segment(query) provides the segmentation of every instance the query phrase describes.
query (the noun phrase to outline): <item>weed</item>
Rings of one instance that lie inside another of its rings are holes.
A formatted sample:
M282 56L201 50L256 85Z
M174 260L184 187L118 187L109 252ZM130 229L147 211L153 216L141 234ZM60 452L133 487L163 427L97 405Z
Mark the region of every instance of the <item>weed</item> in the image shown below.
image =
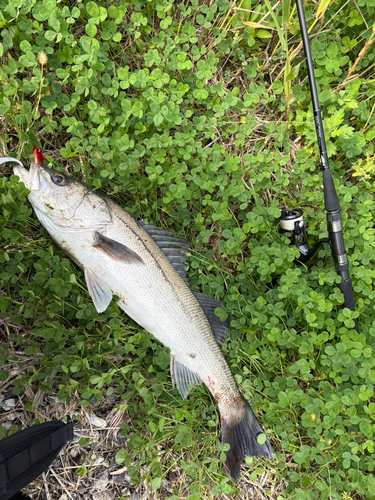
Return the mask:
M293 263L298 253L278 231L277 222L281 208L303 208L311 241L327 235L314 126L296 16L288 1L281 5L245 2L237 11L225 0L210 2L119 1L77 2L0 0L0 106L1 148L4 155L14 154L28 163L33 145L41 146L51 164L58 163L96 189L102 188L133 215L193 241L189 272L190 287L223 301L230 316L230 335L222 350L245 397L250 400L273 444L276 458L272 463L249 458L243 474L255 483L264 468L279 486L279 498L316 499L375 498L374 405L375 360L374 355L375 204L372 185L374 84L370 71L375 54L368 49L372 34L363 21L374 17L373 1L321 3L313 24L311 46L333 174L342 209L345 239L351 267L360 334L352 330L354 314L342 308L343 299L327 245L307 268ZM81 271L57 248L33 216L24 188L7 168L1 180L1 273L0 315L5 329L0 350L0 381L6 381L20 351L34 361L13 384L13 395L21 395L27 385L42 391L56 390L62 402L77 394L82 405L90 408L91 402L117 393L131 423L120 424L129 441L116 460L126 467L134 485L145 480L151 492L159 491L164 477L176 467L190 500L208 495L239 495L238 489L223 476L218 439L219 420L212 399L201 386L184 402L170 384L168 351L119 311L114 300L103 314L98 315L88 295ZM315 13L315 3L306 4L307 20ZM279 275L276 285L270 289L268 284ZM181 494L177 485L172 499ZM26 410L34 411L31 399Z

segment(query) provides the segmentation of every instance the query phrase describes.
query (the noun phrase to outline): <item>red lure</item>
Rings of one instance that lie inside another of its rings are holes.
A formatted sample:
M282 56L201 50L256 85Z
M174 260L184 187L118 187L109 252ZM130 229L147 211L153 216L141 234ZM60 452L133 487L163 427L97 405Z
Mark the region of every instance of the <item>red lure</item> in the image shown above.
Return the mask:
M44 162L43 155L41 149L37 148L34 146L33 145L34 158L34 162L38 164L43 165L43 160Z

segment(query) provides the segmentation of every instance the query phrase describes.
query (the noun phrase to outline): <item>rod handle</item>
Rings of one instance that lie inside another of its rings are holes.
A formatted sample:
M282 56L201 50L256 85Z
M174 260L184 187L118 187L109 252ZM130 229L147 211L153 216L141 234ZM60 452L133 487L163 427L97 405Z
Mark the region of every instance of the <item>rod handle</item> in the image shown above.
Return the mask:
M349 310L354 311L354 302L352 284L351 279L346 280L348 281L342 281L338 286L344 297L344 307L348 308Z
M350 309L348 310L354 311L354 303L353 292L352 283L350 279L346 280L348 281L342 281L338 286L340 290L344 297L344 307ZM355 323L354 328L358 333L358 324L357 319L353 319L354 323Z
M327 168L322 171L324 191L324 200L325 210L328 212L335 212L340 210L339 202L335 188L332 176L329 168Z

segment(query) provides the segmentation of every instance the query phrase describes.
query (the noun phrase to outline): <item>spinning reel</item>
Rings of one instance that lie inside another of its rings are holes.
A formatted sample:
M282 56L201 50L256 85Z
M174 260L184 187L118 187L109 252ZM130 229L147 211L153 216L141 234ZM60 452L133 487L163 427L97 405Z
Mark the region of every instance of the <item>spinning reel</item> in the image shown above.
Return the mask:
M307 240L303 216L301 211L297 210L283 210L280 219L280 232L289 235L290 239L290 244L296 246L300 253L300 255L297 259L298 262L305 263L314 255L323 243L329 243L329 238L321 238L310 250Z

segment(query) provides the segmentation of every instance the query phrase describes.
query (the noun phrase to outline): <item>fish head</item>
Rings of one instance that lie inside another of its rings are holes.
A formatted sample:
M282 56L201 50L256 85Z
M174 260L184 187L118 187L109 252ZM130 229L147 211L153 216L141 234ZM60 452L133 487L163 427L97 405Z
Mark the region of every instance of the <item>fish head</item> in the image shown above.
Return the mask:
M64 229L70 231L74 231L82 229L99 229L111 222L111 216L106 202L100 195L94 192L87 186L79 181L72 178L65 173L45 167L37 163L30 163L30 171L19 165L14 166L13 171L30 191L28 197L39 219L47 229Z

